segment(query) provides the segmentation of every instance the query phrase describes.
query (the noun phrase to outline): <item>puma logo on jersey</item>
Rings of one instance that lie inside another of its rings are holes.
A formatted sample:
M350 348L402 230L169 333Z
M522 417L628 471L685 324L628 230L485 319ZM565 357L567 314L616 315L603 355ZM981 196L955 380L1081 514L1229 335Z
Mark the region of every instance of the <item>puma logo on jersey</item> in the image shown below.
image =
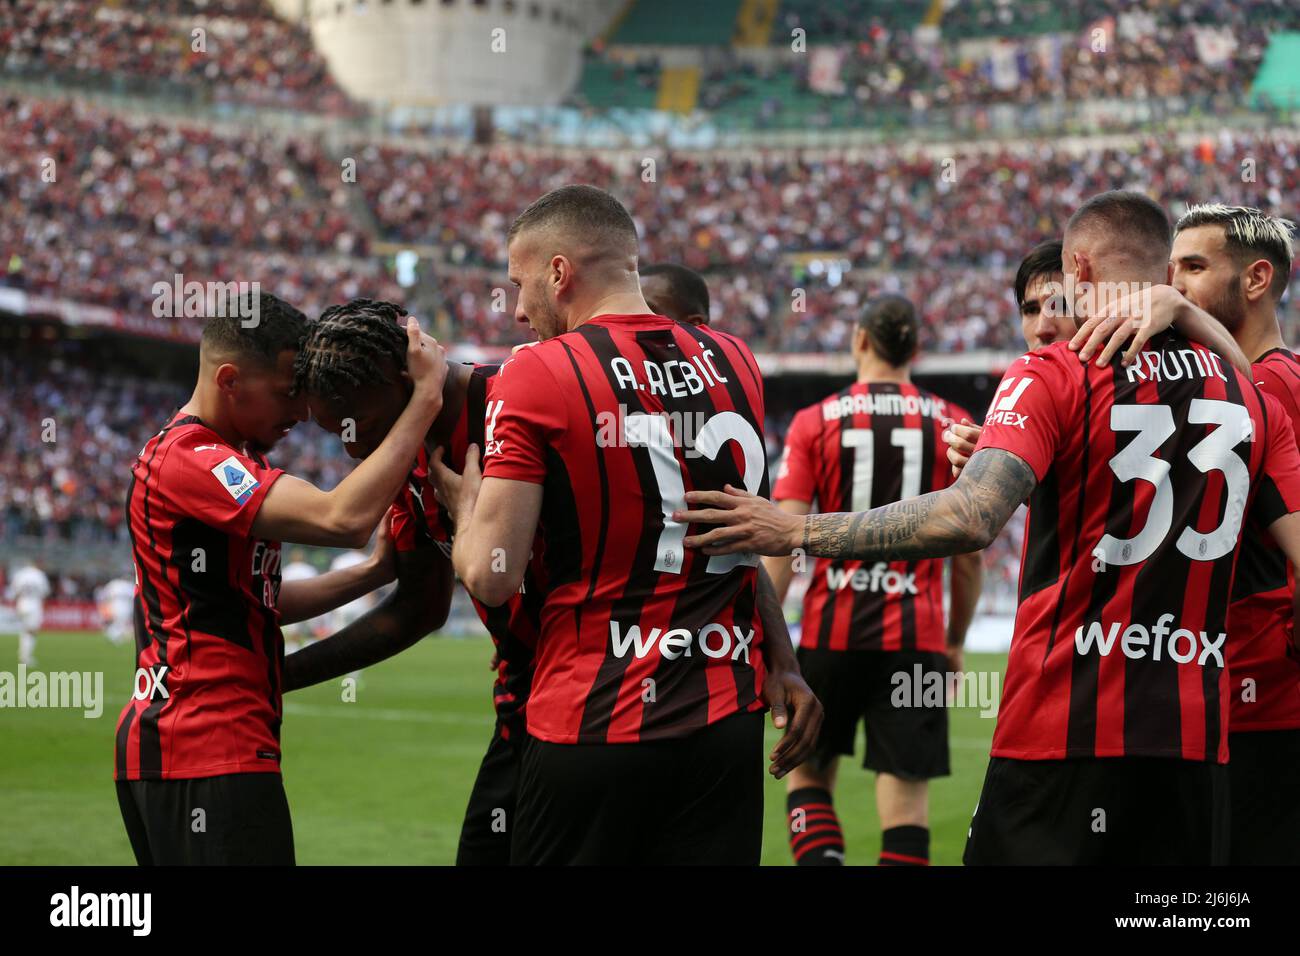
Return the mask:
M888 565L882 562L874 564L870 570L861 567L850 573L846 568L827 567L826 575L828 587L833 591L849 588L859 592L867 591L890 594L908 593L915 596L918 592L915 580L915 573L905 573L889 569Z
M666 631L657 627L644 634L639 625L631 625L625 635L618 621L610 621L611 643L615 656L621 659L631 650L636 658L644 658L657 647L663 657L670 660L692 656L692 647L697 646L706 657L720 659L730 656L733 661L742 660L746 665L750 664L749 651L755 633L752 628L744 632L734 624L730 629L718 623L710 623L694 634L687 628L676 628Z
M1076 629L1076 651L1085 656L1095 647L1102 657L1108 656L1114 649L1117 639L1122 653L1130 659L1141 659L1149 656L1155 662L1167 657L1178 663L1190 663L1194 658L1199 666L1205 666L1207 661L1220 668L1225 666L1222 650L1227 634L1222 632L1213 640L1203 631L1196 632L1183 628L1170 631L1170 625L1176 621L1173 614L1166 613L1150 628L1140 623L1134 623L1125 628L1118 622L1111 623L1107 631L1100 622L1090 622L1087 627L1081 626Z

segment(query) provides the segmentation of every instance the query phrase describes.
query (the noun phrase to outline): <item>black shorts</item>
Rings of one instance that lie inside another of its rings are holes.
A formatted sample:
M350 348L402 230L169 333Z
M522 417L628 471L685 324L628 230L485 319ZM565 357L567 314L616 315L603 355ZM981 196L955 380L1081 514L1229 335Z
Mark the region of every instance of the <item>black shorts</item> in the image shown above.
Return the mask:
M1229 737L1229 774L1231 793L1231 831L1228 860L1234 865L1300 865L1300 729L1283 730L1231 733Z
M295 859L291 817L280 773L241 773L194 779L116 781L120 809L137 862L141 865L294 865Z
M992 757L968 835L963 862L968 865L1217 865L1226 863L1229 823L1227 769L1224 765L1179 759L1143 757L1024 760Z
M509 864L511 840L514 831L520 761L526 735L516 731L507 738L502 736L500 723L494 732L473 786L462 827L456 860L458 866L503 866Z
M925 780L950 774L947 706L895 706L895 696L899 686L893 675L902 672L913 682L919 666L923 688L937 678L942 689L948 659L943 653L914 651L842 651L798 648L797 655L804 679L823 705L824 718L812 763L823 769L838 755L852 755L859 721L866 726L866 749L863 762L865 769L891 774L906 780ZM924 694L906 694L908 701L925 700Z
M586 865L758 865L761 851L764 768L762 712L729 716L690 736L671 740L615 744L554 744L530 738L523 748L516 830L512 846L512 863L527 865L581 864Z

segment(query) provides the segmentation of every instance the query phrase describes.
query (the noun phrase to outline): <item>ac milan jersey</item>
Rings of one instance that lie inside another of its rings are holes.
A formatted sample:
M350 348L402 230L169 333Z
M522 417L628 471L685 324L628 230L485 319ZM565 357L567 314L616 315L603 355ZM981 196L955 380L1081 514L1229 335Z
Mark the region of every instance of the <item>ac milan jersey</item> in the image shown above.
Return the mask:
M670 519L688 490L738 486L767 497L762 384L752 353L734 336L649 315L603 315L575 330L519 352L504 365L489 390L484 476L543 485L541 519L548 585L528 716L528 732L547 742L619 742L680 738L737 712L762 710L763 636L756 600L756 556L707 556L682 546L688 527Z
M470 596L493 641L499 661L493 692L494 705L502 736L508 738L525 727L524 716L532 678L534 651L540 631L540 618L545 578L542 539L537 536L521 591L500 607L488 607ZM437 499L429 476L428 453L422 446L415 466L392 508L392 531L396 550L405 552L428 546L440 546L449 556L452 524L450 515ZM469 380L466 398L449 440L445 460L454 471L463 472L466 449L471 443L483 448L488 380L498 371L496 366L476 366Z
M790 426L773 498L815 503L819 512L859 512L948 487L952 479L942 431L953 421L970 416L963 409L909 383L857 383L797 413ZM943 651L946 644L942 598L943 560L937 559L869 563L818 558L803 603L801 647L837 650L900 650Z
M1300 665L1288 651L1293 641L1294 619L1292 596L1295 584L1294 570L1267 532L1253 515L1246 523L1235 577L1229 615L1228 661L1231 693L1230 732L1300 728ZM1300 429L1300 362L1289 349L1279 348L1266 353L1252 366L1253 378L1262 391L1279 400L1295 429Z
M992 401L977 450L1004 449L1025 460L1039 481L1029 500L1015 627L992 753L1000 757L1043 759L1074 757L1151 756L1222 762L1227 759L1228 682L1225 655L1227 609L1243 518L1253 509L1264 526L1300 507L1300 458L1291 424L1276 402L1206 349L1168 331L1153 338L1132 366L1084 364L1061 342L1018 359L1004 377Z
M265 496L281 473L259 457L236 450L195 416L178 415L146 444L133 466L128 496L129 526L136 572L135 621L137 668L132 697L120 715L116 736L116 780L180 779L248 772L279 772L283 646L277 603L280 585L280 542L252 538L249 531Z

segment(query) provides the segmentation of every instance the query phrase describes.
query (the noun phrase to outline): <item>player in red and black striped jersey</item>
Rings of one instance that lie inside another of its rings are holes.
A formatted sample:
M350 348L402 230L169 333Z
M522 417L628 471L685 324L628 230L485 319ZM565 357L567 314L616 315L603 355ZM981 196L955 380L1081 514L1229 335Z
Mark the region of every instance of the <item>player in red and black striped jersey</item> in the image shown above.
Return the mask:
M116 732L116 777L119 802L137 860L142 864L293 862L292 828L279 775L283 642L280 623L308 619L387 582L392 572L383 558L340 572L280 585L280 541L357 546L368 540L384 511L374 496L395 494L415 447L440 407L445 364L438 346L412 326L405 337L417 384L402 420L378 455L327 493L267 465L263 453L305 415L305 402L293 393L293 363L307 324L302 314L270 294L241 301L237 314L210 319L202 335L198 384L191 399L144 448L133 465L127 504L137 582L136 629L137 669L133 696L122 712ZM205 828L191 827L194 807L206 808Z
M1258 521L1248 520L1243 531L1228 617L1227 660L1230 680L1229 757L1231 819L1230 862L1238 864L1300 864L1300 810L1285 795L1300 786L1300 665L1292 654L1294 569ZM1286 288L1293 258L1292 225L1249 207L1209 204L1191 207L1176 226L1171 265L1173 287L1193 303L1214 314L1252 362L1252 380L1265 393L1277 399L1295 428L1300 428L1300 364L1283 342L1276 310ZM1130 352L1167 327L1169 315L1156 309L1140 320L1108 315L1087 320L1074 338L1083 357L1099 351L1102 361L1129 343Z
M504 603L518 590L537 528L544 537L548 586L527 721L531 737L524 750L513 860L524 863L648 862L757 863L761 843L762 711L773 696L795 712L786 739L811 740L814 704L787 644L768 633L754 557L696 560L680 546L687 528L667 519L687 488L736 484L766 491L762 385L751 353L738 339L650 314L638 287L636 226L618 200L592 187L570 185L543 196L515 221L507 243L511 278L521 289L516 315L543 340L505 362L489 393L482 480L471 452L462 479L447 484L457 530L453 560L468 590L489 606Z
M940 555L985 546L1026 494L1031 497L1017 617L989 770L967 844L967 863L1222 862L1226 857L1227 672L1223 648L1234 559L1246 515L1259 518L1290 556L1300 552L1300 458L1290 423L1278 403L1207 350L1167 331L1150 342L1131 366L1083 364L1064 342L1025 356L1007 372L990 406L978 448L953 487L858 515L815 515L799 521L757 498L709 493L687 495L700 508L681 517L723 525L686 543L713 554L739 548L786 554L801 543L810 554L868 559ZM1072 217L1064 238L1063 271L1079 292L1095 291L1112 282L1156 286L1168 275L1169 223L1162 210L1140 193L1118 192L1093 197ZM1093 307L1086 297L1074 307L1088 315Z
M1245 528L1229 610L1230 730L1231 826L1230 863L1292 865L1300 863L1300 809L1287 796L1300 788L1300 664L1295 657L1292 601L1296 571L1260 524L1250 521ZM1293 259L1292 224L1249 208L1213 204L1193 207L1177 222L1172 258L1174 287L1220 319L1251 360L1255 385L1281 403L1296 430L1300 433L1300 360L1283 342L1276 310L1287 286Z
M882 865L925 865L929 860L928 779L949 773L947 713L941 698L935 706L899 708L893 705L897 675L942 687L949 668L960 670L961 649L983 582L980 555L970 554L952 558L952 622L944 628L942 559L874 563L818 558L804 600L798 662L826 713L816 756L787 777L792 852L800 865L835 865L844 862L844 843L831 798L839 755L852 755L859 721L865 724L868 744L863 766L877 772L877 806L882 828ZM807 515L815 505L824 512L863 510L948 487L953 480L942 433L955 421L970 420L967 411L911 384L909 368L918 348L919 324L913 304L899 296L882 296L866 303L852 343L859 379L852 385L794 415L772 499L789 514ZM784 597L793 573L792 558L767 558L766 565L779 597Z
M428 617L445 617L451 586L449 556L454 527L430 477L429 456L440 448L451 468L461 471L469 444L483 445L488 384L497 367L452 365L444 391L444 410L427 434L412 470L391 508L391 529L398 560L398 587L387 600L336 635L286 658L286 685L291 689L330 679L375 663L410 646L430 631ZM404 405L409 385L400 375L404 360L399 322L405 311L392 303L356 300L325 311L303 347L298 385L308 396L315 419L326 429L340 435L350 456L364 458L385 436ZM494 642L497 679L492 692L497 722L469 800L457 856L459 865L507 864L513 831L519 750L526 735L525 716L545 585L542 541L536 540L522 589L499 607L474 603Z

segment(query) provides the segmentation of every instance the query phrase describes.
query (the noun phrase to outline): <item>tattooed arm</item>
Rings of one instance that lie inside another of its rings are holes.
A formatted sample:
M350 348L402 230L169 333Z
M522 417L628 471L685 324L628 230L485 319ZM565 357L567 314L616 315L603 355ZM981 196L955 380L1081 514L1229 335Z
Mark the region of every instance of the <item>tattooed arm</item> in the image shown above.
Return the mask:
M956 482L946 489L865 512L808 515L802 518L787 514L768 501L728 486L726 492L687 492L688 504L713 506L700 510L676 512L674 520L722 526L684 539L687 546L700 548L707 554L747 552L775 555L792 553L798 547L811 556L877 561L949 556L981 550L989 544L1037 484L1032 470L1020 457L1000 449L987 448L975 453Z

